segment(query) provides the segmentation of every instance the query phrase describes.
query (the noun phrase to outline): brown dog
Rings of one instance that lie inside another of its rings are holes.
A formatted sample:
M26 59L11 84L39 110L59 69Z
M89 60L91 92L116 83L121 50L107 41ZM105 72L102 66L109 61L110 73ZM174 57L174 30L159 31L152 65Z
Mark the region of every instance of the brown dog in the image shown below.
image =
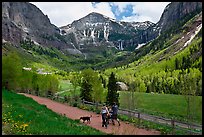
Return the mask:
M86 120L88 125L88 122L90 124L91 123L91 119L92 115L91 114L89 118L89 116L80 117L80 120L83 120L83 124Z

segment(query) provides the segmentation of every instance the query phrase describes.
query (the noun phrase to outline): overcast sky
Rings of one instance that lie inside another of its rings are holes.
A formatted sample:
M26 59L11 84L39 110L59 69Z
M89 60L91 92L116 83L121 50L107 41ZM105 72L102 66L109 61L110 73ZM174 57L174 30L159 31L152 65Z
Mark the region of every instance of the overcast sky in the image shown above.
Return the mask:
M165 8L170 2L29 2L37 6L44 14L48 16L51 21L51 23L59 27L67 25L71 23L75 20L77 20L83 17L92 12L97 12L117 20L128 21L135 21L137 22L150 21L154 23L158 22L161 16L163 11Z

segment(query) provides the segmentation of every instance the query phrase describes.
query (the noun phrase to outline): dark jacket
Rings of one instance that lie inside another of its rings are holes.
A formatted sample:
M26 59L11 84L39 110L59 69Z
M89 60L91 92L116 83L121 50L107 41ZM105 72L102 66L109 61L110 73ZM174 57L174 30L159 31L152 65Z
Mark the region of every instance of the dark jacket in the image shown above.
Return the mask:
M118 106L117 105L113 105L112 108L113 114L117 114L118 112Z

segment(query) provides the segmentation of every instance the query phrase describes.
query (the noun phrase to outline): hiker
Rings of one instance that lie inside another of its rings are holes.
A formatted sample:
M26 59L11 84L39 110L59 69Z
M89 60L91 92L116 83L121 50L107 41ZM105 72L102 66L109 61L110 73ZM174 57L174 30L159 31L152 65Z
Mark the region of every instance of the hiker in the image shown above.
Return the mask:
M102 120L102 127L104 127L104 124L107 129L107 115L109 115L109 112L107 107L104 103L103 106L101 110Z
M117 119L118 111L118 105L117 107L116 102L114 102L112 108L112 121L113 125L115 125L114 120L118 120L117 121L120 127L120 123L118 117Z

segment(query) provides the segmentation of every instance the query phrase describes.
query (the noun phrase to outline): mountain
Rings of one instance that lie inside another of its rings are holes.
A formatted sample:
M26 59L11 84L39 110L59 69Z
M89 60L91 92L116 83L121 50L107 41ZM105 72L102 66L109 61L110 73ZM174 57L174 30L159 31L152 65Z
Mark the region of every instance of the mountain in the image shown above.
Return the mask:
M171 44L165 44L167 40L171 39L172 36L177 35L184 30L183 26L189 21L193 18L200 13L202 13L202 3L200 2L173 2L169 4L168 4L165 8L160 19L153 27L152 27L148 29L153 29L157 30L153 32L153 34L154 38L152 42L144 46L140 49L141 48L137 48L135 51L135 58L138 59L142 56L144 56L150 52L151 51L155 52L159 50L161 50L169 46L171 46ZM201 23L202 23L202 19L195 24L197 25Z
M148 21L144 22L129 22L117 21L98 13L93 12L82 18L66 26L59 28L52 24L51 23L47 15L44 15L41 10L34 5L30 3L24 2L2 2L2 36L3 42L8 41L12 43L17 46L21 43L25 41L30 41L37 45L48 47L54 47L60 50L64 53L73 54L84 54L84 56L89 55L90 57L90 51L92 54L96 46L103 46L103 48L112 47L118 50L126 50L133 51L137 45L141 43L145 43L152 39L150 34L147 38L147 32L144 31L155 24ZM96 47L96 55L98 50Z
M202 11L202 2L173 2L169 4L168 4L164 10L160 19L158 23L156 24L158 25L160 29L159 31L163 32L165 31L177 23L178 23L179 20L189 20L189 18L191 18L197 14ZM185 16L185 19L184 18Z
M4 41L8 41L18 46L20 42L26 40L30 40L34 42L34 43L38 45L49 46L53 46L60 49L64 47L68 47L73 48L70 44L68 44L60 39L60 32L59 28L52 24L51 23L47 15L44 15L41 10L34 5L30 3L24 2L3 2L2 5L2 39L4 39Z
M149 21L141 22L129 22L119 21L95 12L90 13L86 16L80 19L74 21L70 24L59 28L50 22L48 16L44 15L40 9L30 3L24 2L2 2L2 37L3 43L10 42L18 47L21 47L29 53L43 55L48 55L55 58L59 64L63 62L65 67L67 63L71 65L79 64L84 66L81 68L92 66L96 68L101 68L102 65L107 67L116 65L126 64L142 57L151 52L156 52L164 49L172 45L171 42L167 43L173 36L185 30L185 24L202 11L202 2L173 2L167 5L160 19L156 24ZM196 25L190 28L193 30L202 22L202 18L195 22ZM185 42L191 37L188 35ZM176 42L173 39L172 42Z
M109 47L114 47L120 50L126 50L133 51L140 48L140 47L153 40L162 33L163 33L176 24L178 25L182 19L183 23L187 21L202 10L202 2L173 2L167 5L159 21L155 24L151 22L147 21L143 22L130 22L116 21L116 20L95 12L93 12L82 18L71 23L66 26L60 27L61 34L69 38L76 48L83 52L88 48L94 48L94 46L106 45Z
M137 45L141 43L145 43L150 40L151 40L151 38L147 38L145 34L147 29L155 24L153 23L148 21L144 22L132 22L116 21L116 20L95 12L92 12L86 16L69 24L66 26L60 27L61 34L67 36L71 37L71 35L75 35L74 36L72 41L75 45L80 50L87 47L87 45L98 46L102 45L101 44L101 43L105 43L109 45L109 46L113 46L120 50L128 49L130 47L135 47L130 49L134 50L134 49Z

